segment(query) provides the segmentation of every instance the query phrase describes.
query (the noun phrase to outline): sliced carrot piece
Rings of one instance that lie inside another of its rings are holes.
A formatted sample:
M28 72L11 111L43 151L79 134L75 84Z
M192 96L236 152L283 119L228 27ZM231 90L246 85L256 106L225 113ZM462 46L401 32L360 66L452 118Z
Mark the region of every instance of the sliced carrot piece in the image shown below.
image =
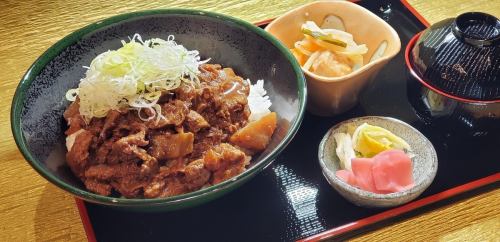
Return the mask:
M300 52L294 48L295 49L291 49L291 51L294 56L297 60L301 66L305 63L306 59L307 59L305 55L304 55Z
M293 57L294 55L296 60L297 58L297 60L301 66L303 66L305 62L306 64L307 58L307 56L303 54L301 53L303 52L298 51L298 50L294 48L289 50L292 51Z
M321 49L322 49L322 47L316 44L312 41L311 41L306 38L302 43L303 48L304 48L309 51L311 52L315 52Z

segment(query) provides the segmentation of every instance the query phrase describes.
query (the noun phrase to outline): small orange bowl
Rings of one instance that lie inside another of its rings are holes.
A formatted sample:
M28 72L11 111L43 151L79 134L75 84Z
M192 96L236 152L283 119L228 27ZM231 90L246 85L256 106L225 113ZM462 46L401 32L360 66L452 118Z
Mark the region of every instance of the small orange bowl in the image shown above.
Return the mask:
M401 42L395 30L383 20L368 10L354 3L343 1L319 1L304 5L288 12L271 22L265 29L289 48L293 48L295 42L304 39L301 29L302 24L308 21L314 21L319 27L327 16L334 15L342 20L346 30L353 35L356 44L366 44L368 52L363 55L364 65L351 73L340 77L330 77L320 76L302 68L305 74L309 91L308 110L316 115L329 116L344 112L357 104L360 92L365 88L388 61L392 59L400 50ZM385 41L387 45L381 56L375 60L367 63L371 59L375 52Z

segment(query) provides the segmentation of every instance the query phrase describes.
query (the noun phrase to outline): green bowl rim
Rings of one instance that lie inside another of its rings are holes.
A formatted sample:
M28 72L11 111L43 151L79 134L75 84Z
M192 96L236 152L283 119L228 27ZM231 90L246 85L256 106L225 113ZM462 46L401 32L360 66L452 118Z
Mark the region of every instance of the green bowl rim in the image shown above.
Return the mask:
M225 190L248 179L270 164L292 139L299 129L305 110L307 91L305 78L299 64L288 49L274 37L262 29L246 21L222 14L200 10L176 8L158 9L134 12L117 15L88 25L66 36L47 49L30 67L22 78L16 90L12 101L11 112L11 127L16 144L24 157L33 168L43 177L60 188L82 199L103 204L121 206L164 205L180 205L187 201L193 201L211 194L220 190ZM262 37L278 48L281 53L289 60L295 73L298 84L299 104L298 116L286 135L276 148L255 165L243 173L231 179L215 185L189 193L166 198L142 199L133 199L109 197L96 194L75 187L63 181L46 169L29 151L21 127L21 117L26 91L34 80L50 61L68 47L78 41L85 35L116 23L140 17L166 14L181 15L208 16L232 23L251 31Z

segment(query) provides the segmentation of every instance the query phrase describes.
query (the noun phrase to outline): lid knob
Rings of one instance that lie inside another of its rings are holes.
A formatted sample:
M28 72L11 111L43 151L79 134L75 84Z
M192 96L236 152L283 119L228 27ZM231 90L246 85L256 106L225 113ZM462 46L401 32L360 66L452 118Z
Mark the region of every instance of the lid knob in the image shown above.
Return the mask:
M453 34L460 40L472 45L480 47L485 46L496 45L500 43L500 20L493 16L485 13L477 12L468 12L458 16L455 20L452 27Z

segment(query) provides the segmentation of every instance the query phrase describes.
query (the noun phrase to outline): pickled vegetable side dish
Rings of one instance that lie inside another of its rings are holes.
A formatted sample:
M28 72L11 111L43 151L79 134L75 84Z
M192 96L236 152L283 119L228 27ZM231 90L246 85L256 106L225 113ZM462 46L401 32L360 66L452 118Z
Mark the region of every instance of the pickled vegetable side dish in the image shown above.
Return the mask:
M409 189L414 186L414 182L411 156L412 158L411 148L408 143L388 130L381 127L365 123L353 129L352 136L348 133L338 133L333 135L337 146L336 153L340 161L340 165L341 169L336 172L337 177L350 185L357 187L363 190L375 193L384 194L403 191Z
M358 69L364 65L363 55L367 53L368 49L364 44L359 45L354 41L354 37L349 33L343 30L341 23L333 26L338 28L329 28L325 26L330 26L327 18L323 24L325 27L321 28L313 21L307 21L300 27L305 39L295 42L294 47L291 51L304 69L318 75L328 77L340 77L348 74Z

